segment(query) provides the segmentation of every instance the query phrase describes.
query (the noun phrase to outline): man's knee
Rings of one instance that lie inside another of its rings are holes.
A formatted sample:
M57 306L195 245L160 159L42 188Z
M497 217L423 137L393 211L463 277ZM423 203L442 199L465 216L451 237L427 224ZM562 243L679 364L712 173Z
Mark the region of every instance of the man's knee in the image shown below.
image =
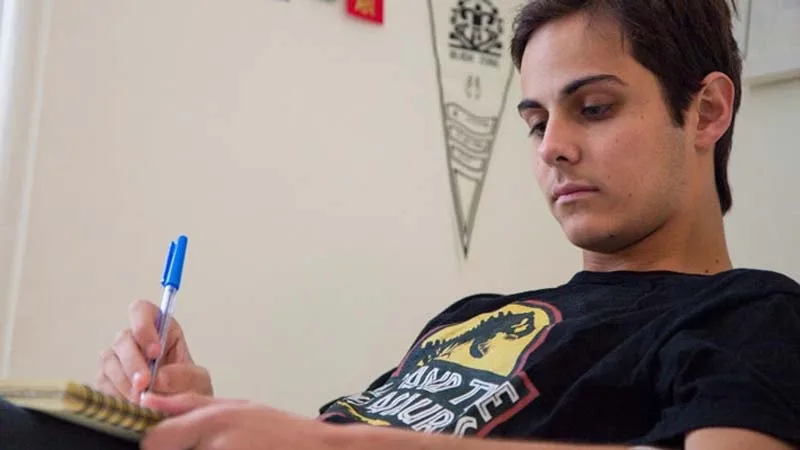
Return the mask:
M139 448L136 444L118 439L86 428L63 421L42 413L33 412L20 408L0 399L0 449L12 449L41 450L57 448L67 450L73 449L100 448L111 450L133 450Z

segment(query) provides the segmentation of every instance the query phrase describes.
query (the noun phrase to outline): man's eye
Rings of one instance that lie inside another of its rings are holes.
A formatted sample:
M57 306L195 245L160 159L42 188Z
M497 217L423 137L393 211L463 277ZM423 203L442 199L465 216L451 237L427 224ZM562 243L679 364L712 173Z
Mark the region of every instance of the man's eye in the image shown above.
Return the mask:
M601 119L611 110L612 106L611 104L605 104L603 105L597 105L587 106L583 107L581 112L583 116L589 119Z
M546 127L546 122L540 122L532 125L530 129L529 136L536 136L540 138L544 135Z

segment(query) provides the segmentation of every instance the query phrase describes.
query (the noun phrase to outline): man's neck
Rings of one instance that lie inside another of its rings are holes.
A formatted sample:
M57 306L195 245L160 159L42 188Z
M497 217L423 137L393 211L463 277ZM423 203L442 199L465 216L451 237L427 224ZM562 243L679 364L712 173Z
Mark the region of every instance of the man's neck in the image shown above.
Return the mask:
M669 271L694 274L713 274L733 269L725 239L723 223L721 214L706 214L705 217L698 215L696 220L689 223L668 223L638 242L614 253L601 253L584 250L583 255L583 266L585 270L602 272L626 270L631 271Z

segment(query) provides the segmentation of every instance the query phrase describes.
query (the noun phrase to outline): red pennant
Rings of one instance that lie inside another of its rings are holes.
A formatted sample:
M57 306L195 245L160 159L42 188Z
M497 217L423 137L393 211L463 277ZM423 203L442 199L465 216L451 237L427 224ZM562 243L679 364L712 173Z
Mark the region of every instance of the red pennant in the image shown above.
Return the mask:
M346 5L348 14L369 21L383 24L383 0L347 0Z

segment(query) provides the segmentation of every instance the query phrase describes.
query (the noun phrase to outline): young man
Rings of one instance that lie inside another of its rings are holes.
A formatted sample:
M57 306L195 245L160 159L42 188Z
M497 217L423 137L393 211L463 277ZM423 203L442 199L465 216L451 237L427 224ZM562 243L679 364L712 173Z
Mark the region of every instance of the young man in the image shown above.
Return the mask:
M141 445L145 449L392 449L493 450L623 448L638 445L695 449L789 449L800 441L800 285L780 274L732 268L725 241L722 217L732 203L725 173L739 98L741 62L731 32L730 9L724 0L531 0L520 12L511 49L521 73L523 98L518 109L530 132L539 184L568 239L583 251L584 269L563 286L506 296L480 295L461 300L430 321L398 366L375 380L363 394L336 399L322 408L319 420L311 420L247 402L213 399L209 374L193 362L177 322L168 337L167 364L158 374L154 394L145 395L144 404L175 415L151 431ZM137 301L130 312L131 326L103 356L97 387L109 393L135 399L149 380L146 359L158 353L154 304ZM342 426L335 423L358 423L372 426Z

